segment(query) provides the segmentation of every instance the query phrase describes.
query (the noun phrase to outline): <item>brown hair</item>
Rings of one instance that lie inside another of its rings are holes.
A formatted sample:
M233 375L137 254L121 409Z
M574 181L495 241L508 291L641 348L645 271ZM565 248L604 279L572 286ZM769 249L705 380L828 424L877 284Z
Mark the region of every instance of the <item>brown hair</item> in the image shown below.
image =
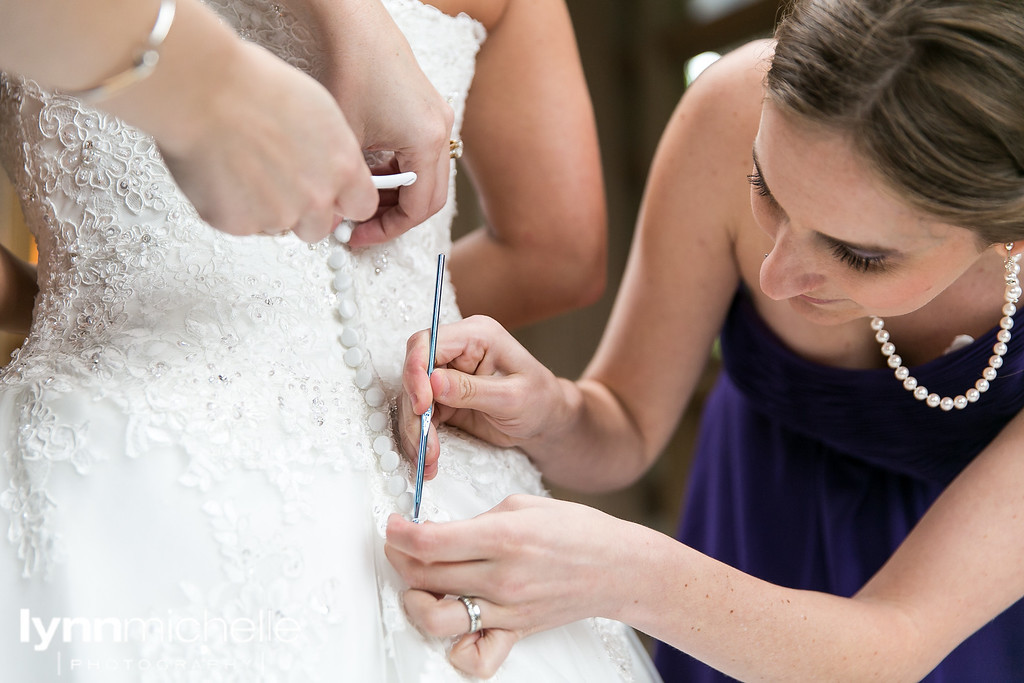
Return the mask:
M766 80L769 100L808 120L849 136L856 148L905 201L940 220L975 231L984 244L1024 239L1024 3L1019 0L794 0L777 29L775 54Z

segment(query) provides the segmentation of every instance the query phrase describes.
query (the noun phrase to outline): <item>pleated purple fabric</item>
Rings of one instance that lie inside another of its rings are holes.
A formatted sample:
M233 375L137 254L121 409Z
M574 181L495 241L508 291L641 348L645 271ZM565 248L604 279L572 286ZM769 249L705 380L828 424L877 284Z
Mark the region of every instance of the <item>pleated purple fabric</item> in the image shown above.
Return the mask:
M678 538L696 549L751 574L780 585L848 596L857 591L882 565L938 495L1024 405L1024 336L1012 338L999 375L983 398L961 411L944 412L924 405L907 392L888 369L852 370L824 366L805 360L786 348L758 316L746 292L737 294L721 335L724 368L705 408ZM930 683L1024 681L1024 601L1017 603L951 653L925 680ZM997 331L996 327L973 344L910 370L921 383L941 395L954 396L971 387L987 364ZM722 681L730 679L669 646L659 645L655 660L666 681Z

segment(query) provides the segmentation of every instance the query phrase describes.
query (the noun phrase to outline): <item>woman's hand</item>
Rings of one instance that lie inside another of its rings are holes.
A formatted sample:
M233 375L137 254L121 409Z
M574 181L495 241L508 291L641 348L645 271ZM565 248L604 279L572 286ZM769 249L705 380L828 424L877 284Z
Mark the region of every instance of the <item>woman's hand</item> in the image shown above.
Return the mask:
M403 376L404 391L399 404L399 435L402 449L408 457L415 457L418 450L420 425L419 418L433 402L435 406L432 420L434 424L447 423L498 446L522 446L557 422L562 404L562 391L559 380L524 348L499 323L485 316L474 316L453 324L441 326L438 331L434 372L428 376L429 330L418 332L409 338ZM430 431L424 477L429 480L436 475L439 447L436 433Z
M516 642L527 635L592 616L614 617L619 613L618 601L631 594L627 587L638 579L630 568L643 559L631 548L633 539L644 538L641 528L580 504L515 494L490 511L471 520L441 524L415 524L395 514L388 521L385 553L400 575L412 587L403 598L410 620L423 631L438 638L467 633L470 625L466 607L461 601L436 597L440 595L467 595L480 607L481 632L463 636L450 653L451 663L464 672L484 678L493 674Z
M415 172L418 180L412 185L382 194L380 208L372 218L356 226L348 242L354 247L387 241L418 225L439 210L447 201L451 164L449 144L454 120L452 109L421 70L406 39L381 3L364 0L290 0L292 5L311 14L330 60L322 81L337 100L362 149L372 152L392 152L391 167L377 172Z
M255 45L238 45L239 58L233 67L234 78L225 78L227 85L207 101L206 115L196 127L201 133L189 139L186 146L178 146L169 136L157 137L169 169L204 219L216 228L238 235L289 230L310 243L325 238L343 217L368 220L374 213L378 197L358 143L332 96L322 85Z

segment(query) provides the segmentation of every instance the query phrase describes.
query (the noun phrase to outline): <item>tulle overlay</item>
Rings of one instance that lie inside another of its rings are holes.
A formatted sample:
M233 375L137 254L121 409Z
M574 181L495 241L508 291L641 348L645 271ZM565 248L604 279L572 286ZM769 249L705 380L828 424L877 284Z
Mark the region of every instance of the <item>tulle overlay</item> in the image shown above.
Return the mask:
M413 472L396 454L391 419L407 335L429 325L436 254L449 251L454 198L430 221L385 246L353 250L331 239L310 246L291 235L236 238L210 229L180 193L150 137L70 97L45 92L32 82L5 76L0 83L0 156L19 194L27 221L38 241L40 290L31 334L0 376L0 512L7 535L0 556L0 661L9 680L136 681L465 681L446 661L447 640L425 638L407 622L401 603L402 584L382 554L387 516L408 511ZM501 681L644 681L655 676L633 633L613 621L589 620L524 640L494 679ZM492 448L460 433L442 430L441 474L425 486L423 516L436 522L479 514L514 492L545 494L538 473L520 452ZM413 0L387 0L426 72L456 110L456 134L484 30L468 16L450 17ZM278 6L263 0L219 0L208 3L242 34L310 73L322 68L311 32ZM445 282L442 320L459 318L451 283Z

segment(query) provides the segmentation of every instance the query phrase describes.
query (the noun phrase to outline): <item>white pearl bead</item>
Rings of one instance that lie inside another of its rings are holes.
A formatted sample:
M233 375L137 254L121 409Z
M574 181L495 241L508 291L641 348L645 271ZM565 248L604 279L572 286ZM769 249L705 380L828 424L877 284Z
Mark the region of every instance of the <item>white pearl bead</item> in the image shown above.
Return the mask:
M980 393L977 389L972 387L965 392L965 396L968 401L972 403L977 401L980 397Z
M394 496L397 496L406 491L407 487L407 483L404 477L396 474L390 477L387 482L387 488L389 493Z
M910 391L914 391L917 387L918 382L916 378L911 375L903 380L903 385L906 390Z
M997 375L996 369L991 367L986 367L982 372L982 377L986 380L991 381L995 379Z
M413 510L415 502L413 493L406 491L397 497L397 507L403 512L408 514Z
M374 431L383 431L388 425L389 420L387 414L382 412L373 412L368 419L368 426Z
M362 363L363 357L363 351L358 347L354 347L346 350L343 356L345 362L349 367L356 368Z
M333 281L334 287L338 292L342 292L350 288L353 283L353 279L352 275L344 271L338 271L335 275Z
M1023 292L1021 286L1018 284L1014 284L1007 287L1005 296L1007 300L1015 302L1019 300Z
M1000 327L1005 330L1013 329L1014 322L1013 318L1008 316L1004 316L1000 321Z
M941 399L938 394L934 393L930 393L926 398L926 404L930 407L935 407L939 406Z
M902 366L902 365L895 369L894 375L897 380L903 381L909 378L909 370L906 366Z
M392 445L390 437L382 435L374 439L372 448L377 455L382 455L392 450Z
M377 387L368 388L365 393L364 398L367 404L373 407L378 407L384 403L386 397L383 391Z
M1005 355L1008 349L1006 344L1000 341L993 345L993 352L997 355Z
M1000 329L996 336L999 341L1005 343L1009 342L1011 338L1011 334L1008 330L1004 329Z
M400 462L400 456L395 450L389 450L379 456L379 465L384 472L392 472L397 468Z
M996 355L992 355L989 360L989 366L998 369L1002 367L1004 361L1002 356Z
M367 368L362 368L356 372L354 379L354 384L359 388L365 390L371 385L373 378L371 371Z
M889 332L883 329L876 332L875 338L880 344L889 341L890 337Z
M953 399L954 407L959 410L963 409L967 406L969 402L967 398L963 395L958 395Z
M1013 316L1016 312L1016 307L1014 303L1008 302L1003 305L1002 312L1005 316Z
M884 326L884 320L878 317L873 317L870 322L871 329L876 331L881 330Z
M354 228L354 226L352 222L348 220L344 220L334 229L334 235L337 240L342 243L348 243Z
M346 327L342 332L340 336L340 342L346 347L355 347L359 342L359 332L354 328L350 327Z
M887 358L887 365L891 368L896 369L902 364L902 360L901 356L897 354L893 354Z
M328 264L332 269L336 270L343 267L348 259L348 257L344 250L335 248L326 260Z
M983 378L976 381L975 386L976 390L982 393L987 392L990 386L989 381Z
M357 312L357 308L355 302L350 299L343 299L338 304L337 309L342 318L347 320L355 316Z
M926 387L922 386L918 386L914 389L913 396L918 400L924 400L928 397L929 393Z
M954 405L954 399L949 397L943 397L939 402L940 409L947 412L953 409Z
M886 342L881 345L881 353L886 356L890 356L895 352L896 348L894 344L890 341L891 342Z

